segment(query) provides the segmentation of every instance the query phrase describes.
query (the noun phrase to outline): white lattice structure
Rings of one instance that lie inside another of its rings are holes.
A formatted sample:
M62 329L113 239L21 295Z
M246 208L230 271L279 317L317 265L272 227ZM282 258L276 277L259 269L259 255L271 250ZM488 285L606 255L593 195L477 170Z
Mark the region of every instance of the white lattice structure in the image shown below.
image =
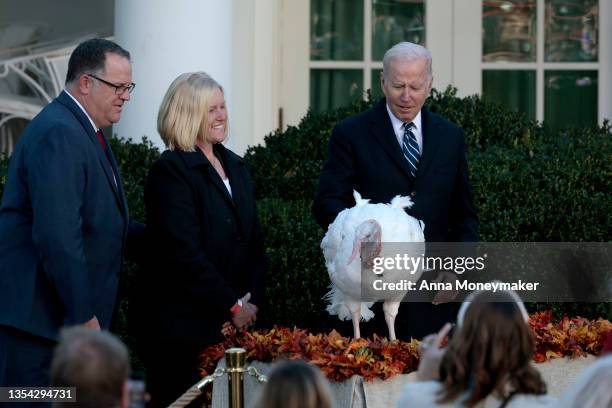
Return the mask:
M16 57L0 61L0 152L8 154L12 152L15 138L7 124L10 120L19 118L30 120L39 113L42 108L58 95L64 87L69 57L75 45Z

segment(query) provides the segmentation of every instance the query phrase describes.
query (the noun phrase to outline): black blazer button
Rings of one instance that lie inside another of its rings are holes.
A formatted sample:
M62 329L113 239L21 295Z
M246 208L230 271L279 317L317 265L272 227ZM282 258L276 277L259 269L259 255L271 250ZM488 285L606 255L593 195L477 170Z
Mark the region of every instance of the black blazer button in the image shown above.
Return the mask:
M413 191L409 194L413 197L417 196L416 195L416 191Z

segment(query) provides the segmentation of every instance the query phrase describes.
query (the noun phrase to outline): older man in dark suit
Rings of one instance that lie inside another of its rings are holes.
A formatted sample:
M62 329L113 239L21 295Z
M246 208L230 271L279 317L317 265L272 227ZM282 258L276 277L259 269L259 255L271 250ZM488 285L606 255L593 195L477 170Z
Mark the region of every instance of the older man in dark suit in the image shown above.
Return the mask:
M110 147L100 129L119 121L123 106L127 102L134 87L129 53L113 42L102 39L92 39L80 44L70 57L65 90L33 119L22 135L10 161L7 181L0 209L0 386L48 386L48 368L59 329L64 326L81 325L95 329L108 328L114 305L122 259L129 228L128 211L117 164Z
M341 122L334 128L329 144L328 158L321 173L313 209L317 222L325 229L343 209L353 206L352 189L356 190L374 203L387 203L396 195L411 196L414 206L407 212L425 223L425 240L431 242L474 241L478 239L478 219L473 205L465 153L465 135L459 127L428 111L423 105L431 89L432 82L431 53L420 45L404 42L389 49L384 56L381 84L385 97L369 110ZM399 337L415 336L420 337L437 330L448 320L453 318L455 307L448 305L414 304L402 305L396 325Z

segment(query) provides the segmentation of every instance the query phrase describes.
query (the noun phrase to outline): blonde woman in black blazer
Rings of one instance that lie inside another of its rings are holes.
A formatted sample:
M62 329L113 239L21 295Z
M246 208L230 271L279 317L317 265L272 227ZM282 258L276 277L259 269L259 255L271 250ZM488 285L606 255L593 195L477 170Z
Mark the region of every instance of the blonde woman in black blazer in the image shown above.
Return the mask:
M202 72L181 74L171 85L162 102L158 117L158 131L168 148L150 170L145 192L146 217L151 240L150 265L142 282L146 315L143 333L156 339L151 347L145 347L144 358L153 406L167 406L199 380L198 355L206 346L222 341L221 328L228 321L238 329L244 329L256 322L258 309L263 303L265 258L262 235L254 200L253 189L245 161L221 144L227 137L228 117L222 88L213 78Z

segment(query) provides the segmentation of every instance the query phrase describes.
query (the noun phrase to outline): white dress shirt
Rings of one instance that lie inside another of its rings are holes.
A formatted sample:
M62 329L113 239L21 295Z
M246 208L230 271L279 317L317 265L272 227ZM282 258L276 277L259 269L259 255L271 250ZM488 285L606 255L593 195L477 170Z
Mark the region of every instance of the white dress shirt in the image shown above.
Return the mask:
M404 123L393 114L387 103L386 108L391 121L392 126L396 136L396 138L401 148L403 144L403 137L405 131L403 127ZM419 111L416 117L412 120L413 126L411 129L412 133L415 135L419 148L419 152L422 156L423 150L423 138L422 127L421 112Z

